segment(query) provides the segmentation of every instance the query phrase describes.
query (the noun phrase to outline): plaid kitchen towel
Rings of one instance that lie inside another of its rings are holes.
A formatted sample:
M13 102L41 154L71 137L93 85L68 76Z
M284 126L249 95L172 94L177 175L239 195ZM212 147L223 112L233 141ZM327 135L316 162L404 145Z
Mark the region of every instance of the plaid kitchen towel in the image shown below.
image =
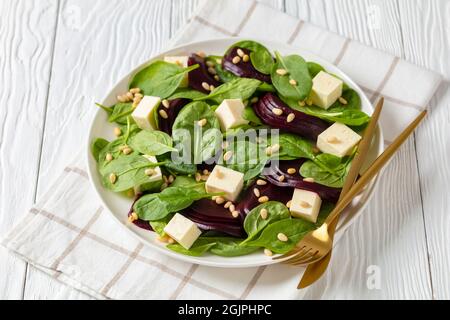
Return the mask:
M32 208L28 214L2 241L3 245L22 258L55 278L96 298L123 299L300 299L308 292L295 290L300 274L300 269L281 265L235 270L206 267L178 261L151 250L133 236L103 208L90 184L83 160L69 164L43 198ZM381 121L387 142L391 141L426 105L439 85L441 78L438 74L425 70L400 59L322 29L272 9L255 1L227 0L227 1L204 1L189 22L172 41L171 45L226 36L237 36L274 39L309 50L336 64L364 89L373 102L382 94L386 101Z

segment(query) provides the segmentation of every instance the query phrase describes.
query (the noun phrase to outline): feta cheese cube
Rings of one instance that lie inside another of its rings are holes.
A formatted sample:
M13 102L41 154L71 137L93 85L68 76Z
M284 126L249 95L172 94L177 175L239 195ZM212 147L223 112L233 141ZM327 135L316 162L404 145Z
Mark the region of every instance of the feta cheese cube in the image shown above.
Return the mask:
M362 137L345 125L340 123L335 123L327 129L318 136L317 146L322 152L331 154L339 157L343 157L351 152L354 147L358 144Z
M293 217L302 218L311 222L316 223L322 202L321 199L317 193L305 190L299 189L295 189L293 195L291 202L290 209L291 214Z
M161 102L161 98L152 96L144 96L131 115L134 120L139 128L147 130L155 130L157 127L154 119L153 114L159 106Z
M248 124L250 122L243 118L243 114L245 107L241 99L225 99L219 106L215 111L215 113L219 120L221 126L222 132L232 128L236 127L240 125Z
M151 168L153 170L153 174L148 176L148 182L139 186L134 187L134 193L137 194L146 191L157 191L160 189L163 180L161 168L159 166ZM143 155L146 159L153 163L156 163L157 161L156 157L147 155Z
M216 165L206 181L205 187L207 192L210 193L225 192L224 198L231 201L235 201L238 197L243 187L244 178L244 174L240 172L218 165Z
M313 85L311 94L311 98L314 104L322 108L327 109L341 97L343 85L343 81L325 72L321 71L313 78Z
M165 234L166 233L177 242L186 249L189 249L201 234L201 232L195 223L190 220L182 215L177 212L169 222L164 229Z
M165 62L176 64L184 68L188 67L188 56L166 56L164 59ZM185 74L185 78L184 76L182 83L181 82L180 87L188 87L188 74Z

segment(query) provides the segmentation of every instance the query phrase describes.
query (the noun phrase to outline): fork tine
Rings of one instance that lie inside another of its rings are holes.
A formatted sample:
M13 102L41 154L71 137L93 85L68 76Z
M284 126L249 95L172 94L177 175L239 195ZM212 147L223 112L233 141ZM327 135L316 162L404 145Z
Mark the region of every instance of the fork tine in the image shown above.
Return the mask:
M318 251L307 258L304 259L291 264L297 266L301 266L308 265L317 261L321 260L324 257L322 256L317 255Z
M318 254L318 251L313 251L311 250L313 249L309 250L307 254L306 254L301 257L297 257L299 258L292 259L290 263L293 265L300 265L308 263L309 263L312 259L319 258L315 256Z
M299 246L284 254L273 258L273 260L279 260L290 257L291 258L292 258L299 255L303 251L306 246L304 245L300 247Z
M295 261L303 259L312 249L308 247L305 246L299 253L292 257L286 260L282 261L282 263L288 264L292 264L292 261Z

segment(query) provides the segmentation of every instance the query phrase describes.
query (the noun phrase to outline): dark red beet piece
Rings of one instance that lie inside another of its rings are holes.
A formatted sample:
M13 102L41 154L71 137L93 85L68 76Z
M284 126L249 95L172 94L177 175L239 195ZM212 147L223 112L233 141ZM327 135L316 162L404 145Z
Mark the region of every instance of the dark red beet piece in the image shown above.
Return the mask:
M285 104L282 100L272 93L266 93L258 102L252 105L255 112L262 121L269 126L300 135L308 139L316 141L318 136L329 127L329 124L319 118L302 113L291 108ZM281 109L284 112L280 115L276 115L271 111L275 108ZM287 122L287 117L291 112L296 116L292 122Z
M191 101L187 99L175 99L169 101L169 109L165 108L161 103L158 109L158 124L159 130L164 132L170 135L172 134L172 127L175 120L178 114L184 106ZM164 110L168 115L167 119L163 118L159 113L160 110Z
M227 53L222 60L222 65L223 69L228 71L239 77L250 78L259 80L267 83L271 83L271 79L270 75L264 74L255 69L251 62L252 61L245 62L241 59L240 63L234 64L232 61L234 57L238 56L237 51L240 48L245 54L250 55L251 51L247 49L243 48L233 47L235 48L230 49Z
M205 89L202 85L205 81L207 84L212 85L217 88L221 83L215 80L213 76L208 72L208 67L207 67L205 59L196 54L192 54L188 60L188 67L196 64L200 67L190 72L189 72L188 76L189 86L194 89L207 94L211 92Z

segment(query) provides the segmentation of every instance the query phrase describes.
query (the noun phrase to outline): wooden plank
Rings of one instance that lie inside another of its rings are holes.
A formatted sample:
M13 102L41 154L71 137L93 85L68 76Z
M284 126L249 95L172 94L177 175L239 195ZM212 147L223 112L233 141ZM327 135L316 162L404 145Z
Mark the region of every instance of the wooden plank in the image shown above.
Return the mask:
M450 197L448 193L450 189L450 170L449 166L450 150L448 143L450 139L450 86L448 80L450 76L450 62L448 58L450 54L450 22L448 18L450 14L450 1L411 1L399 0L399 6L405 49L405 56L408 60L441 73L447 80L430 103L430 115L416 133L416 144L423 202L425 223L429 250L432 281L435 299L450 299L450 217L448 210L450 203Z
M163 0L152 1L140 0L100 0L93 2L89 0L68 0L61 2L55 47L55 51L46 117L46 127L43 144L37 196L42 195L55 177L81 148L86 148L86 134L95 110L94 101L99 101L118 80L130 70L159 51L161 47L169 38L171 2ZM58 299L85 297L72 289L43 274L31 266L27 275L27 283L25 289L25 298Z
M39 2L19 0L14 2L0 1L0 81L2 88L0 95L0 180L0 234L3 235L10 230L13 225L21 219L33 202L38 172L38 162L44 123L44 118L50 71L57 6L56 1L44 0ZM0 248L0 299L22 299L23 289L25 279L26 263L11 255L5 249Z
M431 298L431 288L428 269L427 252L422 213L414 140L410 139L395 157L385 172L373 197L364 213L350 228L337 246L327 274L317 283L307 291L306 297L312 299L321 298L368 299ZM301 17L311 22L385 51L402 56L403 48L397 1L359 1L354 0L336 1L287 1L287 12ZM373 270L380 273L380 288L371 290L366 284Z

